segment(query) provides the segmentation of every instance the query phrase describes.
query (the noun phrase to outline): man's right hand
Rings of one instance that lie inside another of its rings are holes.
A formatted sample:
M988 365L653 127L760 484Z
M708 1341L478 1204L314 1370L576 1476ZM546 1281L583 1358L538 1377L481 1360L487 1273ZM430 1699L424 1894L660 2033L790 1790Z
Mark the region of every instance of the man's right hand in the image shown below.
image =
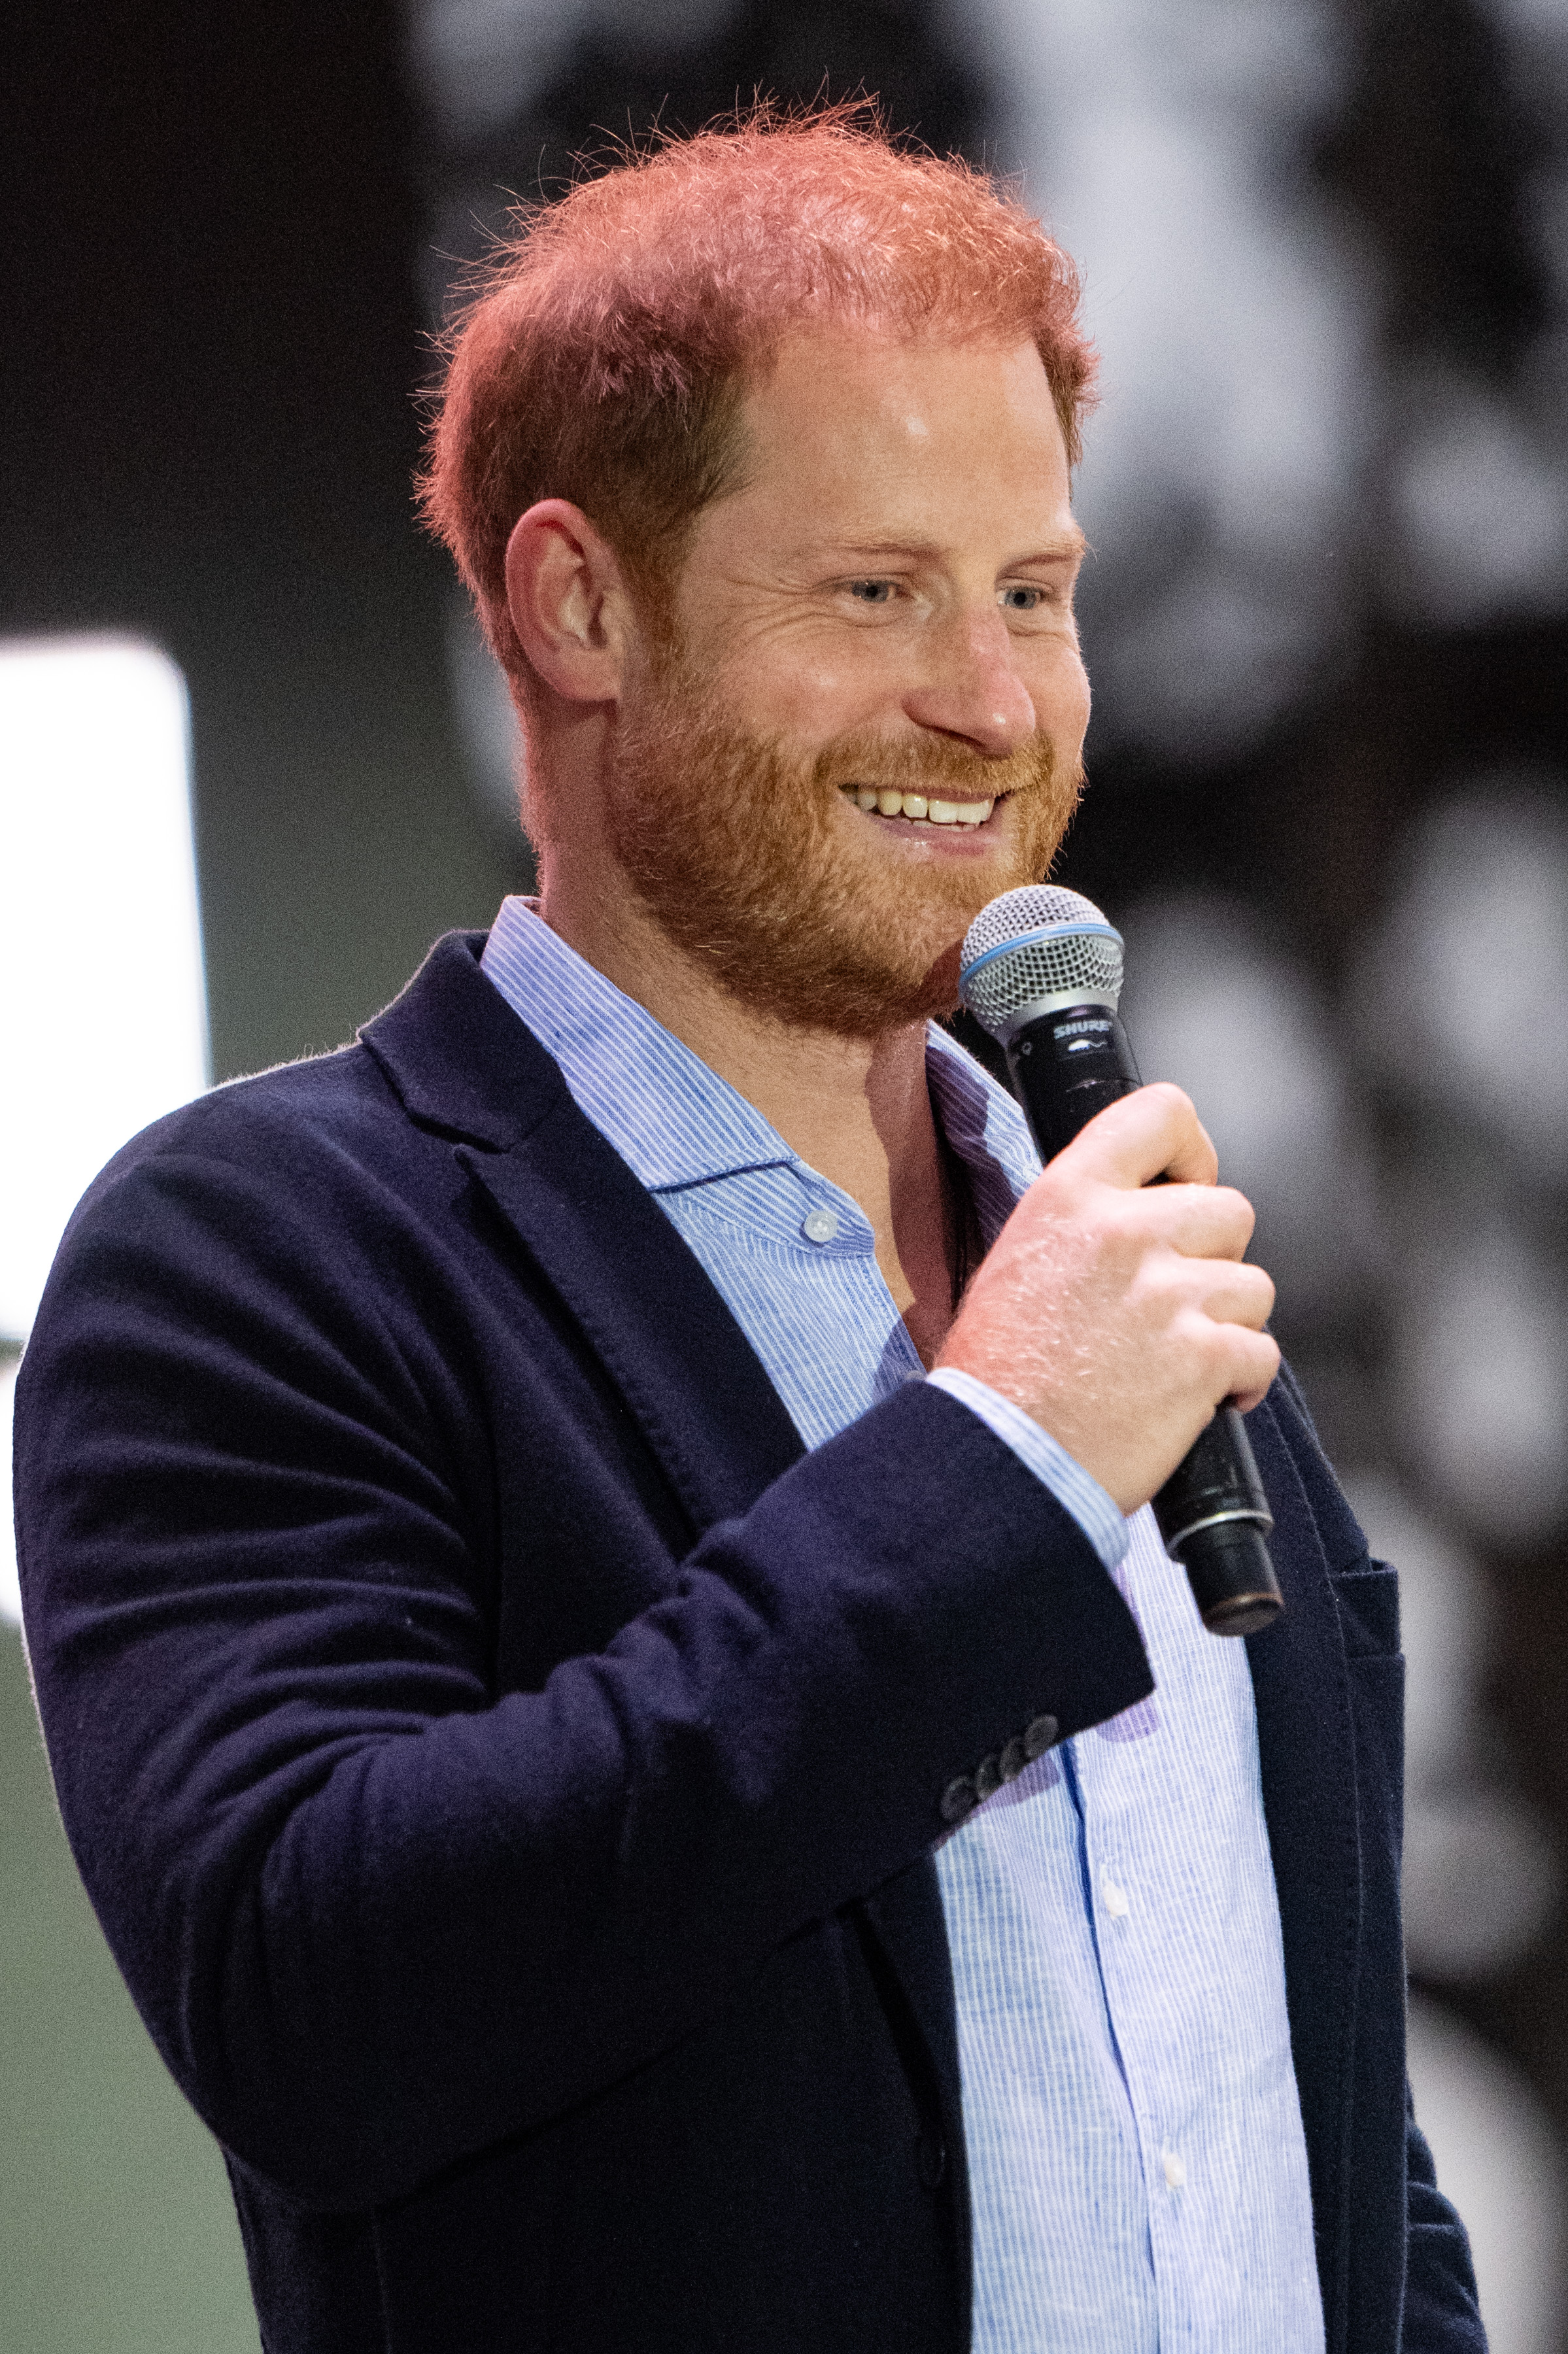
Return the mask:
M1262 1330L1274 1304L1274 1284L1262 1269L1241 1263L1255 1225L1252 1205L1235 1190L1217 1185L1217 1158L1188 1097L1171 1084L1148 1086L1102 1111L1045 1170L1021 1199L968 1289L937 1362L966 1371L1016 1404L1060 1442L1128 1513L1148 1501L1179 1464L1221 1403L1232 1397L1245 1411L1263 1398L1280 1363L1277 1345Z

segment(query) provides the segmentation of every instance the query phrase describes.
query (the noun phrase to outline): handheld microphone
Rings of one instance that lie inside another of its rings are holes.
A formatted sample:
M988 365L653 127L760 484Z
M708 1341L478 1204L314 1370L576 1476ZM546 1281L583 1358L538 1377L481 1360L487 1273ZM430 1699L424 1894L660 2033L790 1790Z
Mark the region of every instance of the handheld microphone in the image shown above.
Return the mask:
M990 903L970 926L961 954L959 996L969 1012L1004 1048L1010 1073L1044 1162L1054 1157L1100 1109L1142 1085L1117 1010L1123 978L1123 941L1100 911L1079 894L1050 885L1013 888ZM1224 1404L1152 1502L1167 1553L1184 1567L1203 1625L1215 1635L1246 1636L1270 1624L1284 1604L1265 1540L1274 1523L1240 1414Z

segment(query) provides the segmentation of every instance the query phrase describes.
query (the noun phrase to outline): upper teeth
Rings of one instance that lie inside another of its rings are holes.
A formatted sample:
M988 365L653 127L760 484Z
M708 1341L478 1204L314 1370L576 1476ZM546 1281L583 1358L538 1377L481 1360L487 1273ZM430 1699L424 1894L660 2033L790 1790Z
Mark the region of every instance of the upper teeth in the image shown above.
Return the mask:
M909 793L846 785L841 790L856 800L858 807L866 812L875 811L885 817L902 817L941 824L980 825L990 817L994 805L994 799L961 803Z

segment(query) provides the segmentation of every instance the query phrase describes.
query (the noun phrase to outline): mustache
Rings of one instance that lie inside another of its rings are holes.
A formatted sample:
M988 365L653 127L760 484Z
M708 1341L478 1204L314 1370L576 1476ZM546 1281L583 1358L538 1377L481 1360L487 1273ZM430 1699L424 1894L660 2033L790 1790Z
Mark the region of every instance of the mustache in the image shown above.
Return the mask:
M1050 740L1039 736L1009 755L989 757L969 745L938 737L895 739L861 735L842 737L823 748L811 764L811 783L825 795L850 787L927 791L939 798L974 801L1063 789ZM1082 771L1069 782L1075 794L1082 783Z

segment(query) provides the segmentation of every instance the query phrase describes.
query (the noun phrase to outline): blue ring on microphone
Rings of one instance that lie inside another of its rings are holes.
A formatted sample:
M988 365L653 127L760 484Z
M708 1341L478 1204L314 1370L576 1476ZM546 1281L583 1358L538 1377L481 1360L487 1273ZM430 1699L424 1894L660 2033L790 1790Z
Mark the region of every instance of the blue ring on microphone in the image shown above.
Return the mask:
M1112 939L1119 948L1126 949L1123 936L1107 923L1092 923L1073 921L1029 928L1020 932L983 952L968 965L960 964L960 981L966 981L1001 957L1015 953L1019 949L1033 942L1065 938L1097 937Z

